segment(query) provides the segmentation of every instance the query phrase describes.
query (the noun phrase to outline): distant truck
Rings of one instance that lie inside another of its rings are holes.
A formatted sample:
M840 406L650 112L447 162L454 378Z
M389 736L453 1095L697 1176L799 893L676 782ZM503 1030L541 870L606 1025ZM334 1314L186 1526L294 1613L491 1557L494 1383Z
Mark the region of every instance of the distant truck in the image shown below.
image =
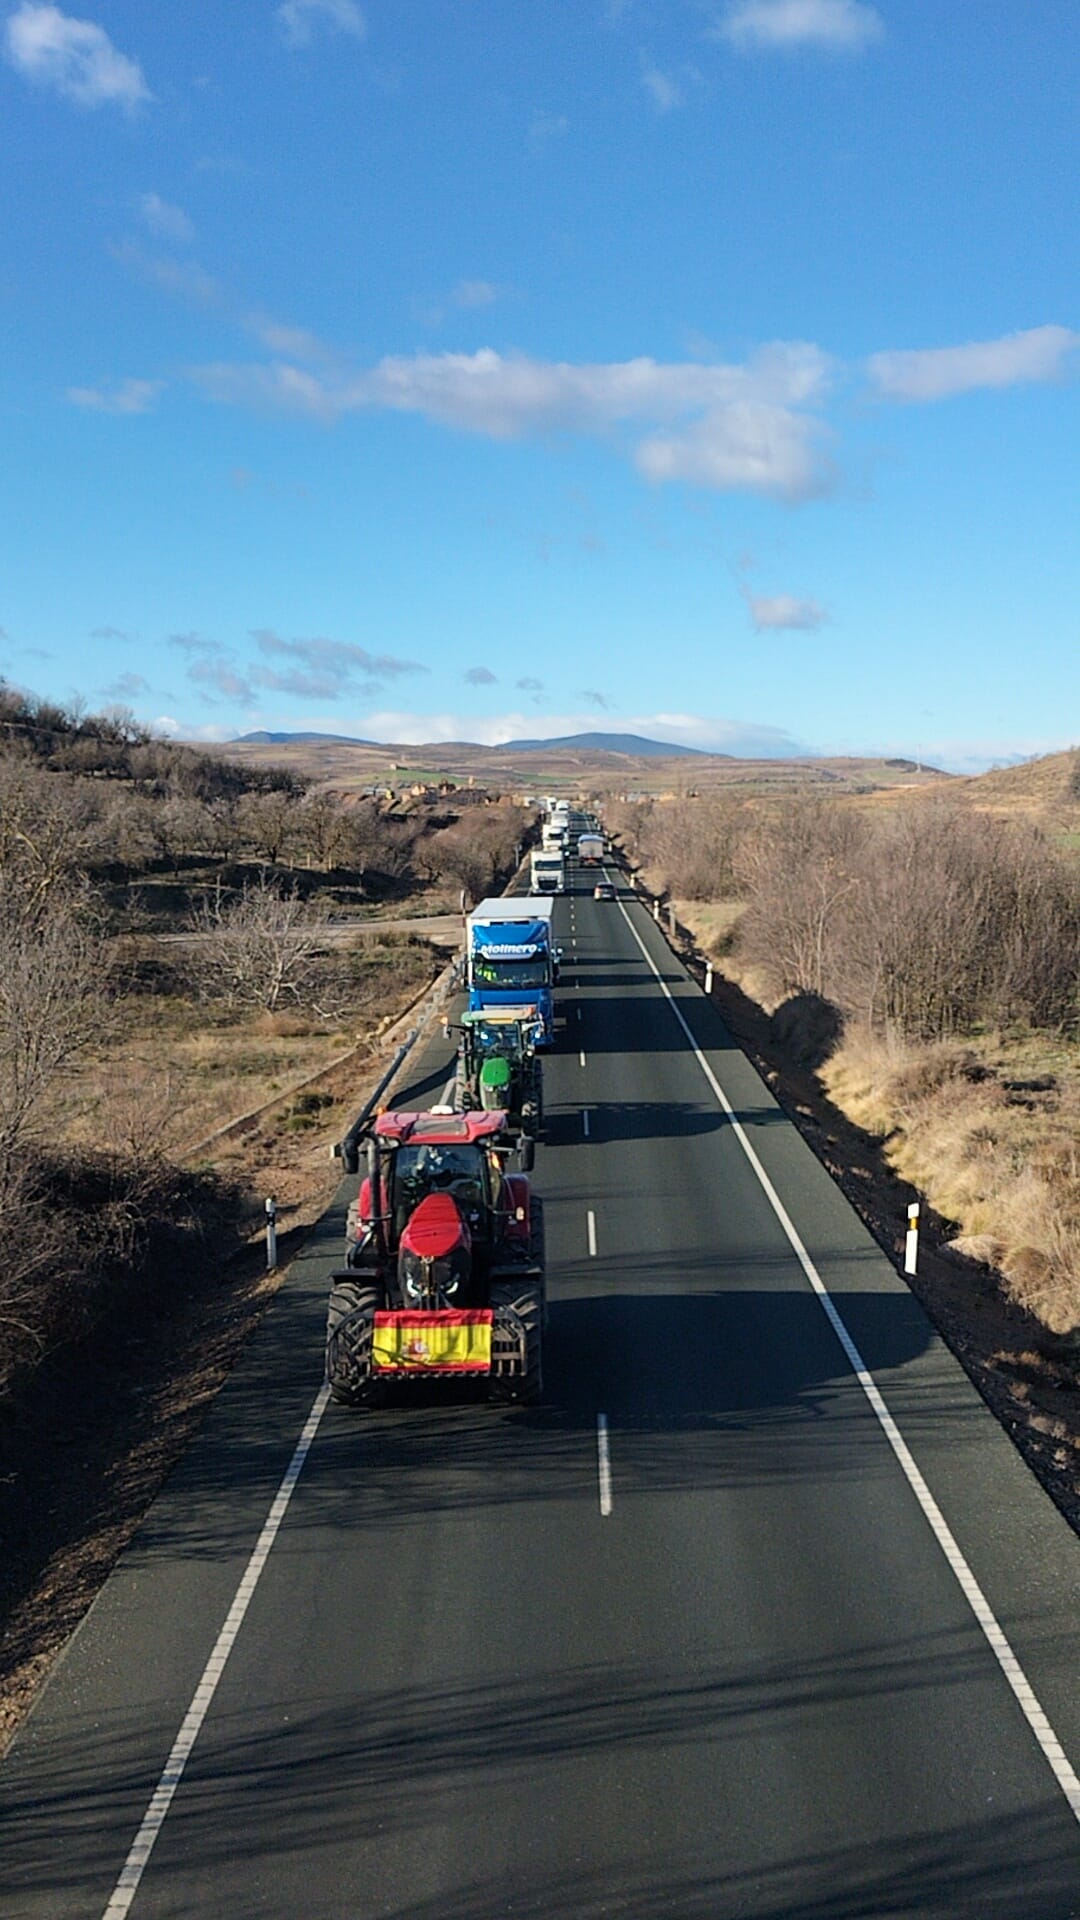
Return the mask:
M603 862L605 853L603 834L591 832L582 832L579 836L577 849L579 861L584 865L597 865Z
M484 900L466 917L468 1010L517 1006L534 1008L541 1031L539 1044L550 1045L554 1038L553 990L558 960L552 934L552 898L502 898Z
M564 893L566 885L565 859L561 847L539 849L532 853L530 872L530 894L535 895Z

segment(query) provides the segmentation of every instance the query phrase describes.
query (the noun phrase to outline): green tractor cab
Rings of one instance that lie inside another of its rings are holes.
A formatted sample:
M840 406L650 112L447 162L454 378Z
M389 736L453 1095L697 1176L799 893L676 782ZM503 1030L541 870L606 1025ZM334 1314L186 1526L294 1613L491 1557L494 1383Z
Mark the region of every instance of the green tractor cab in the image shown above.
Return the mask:
M505 1111L513 1125L536 1137L542 1122L542 1074L536 1045L542 1036L542 1026L535 1008L525 1007L487 1008L464 1013L454 1029L459 1035L455 1105L462 1111Z

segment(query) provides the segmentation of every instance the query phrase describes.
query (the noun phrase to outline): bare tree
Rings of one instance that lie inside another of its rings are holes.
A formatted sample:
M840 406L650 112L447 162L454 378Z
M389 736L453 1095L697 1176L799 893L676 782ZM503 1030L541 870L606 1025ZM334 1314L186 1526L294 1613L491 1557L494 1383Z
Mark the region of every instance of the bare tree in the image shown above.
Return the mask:
M283 891L264 875L236 896L226 897L220 889L197 908L191 922L192 944L186 966L196 989L205 999L221 998L230 1006L274 1011L285 1002L300 1003L310 985L316 958L324 943L328 919L325 909L315 903L304 904L295 891Z
M68 1063L101 1032L106 1010L102 987L105 965L103 940L92 918L88 894L59 886L44 895L20 890L8 874L0 891L0 1169L9 1165L32 1131L47 1093Z

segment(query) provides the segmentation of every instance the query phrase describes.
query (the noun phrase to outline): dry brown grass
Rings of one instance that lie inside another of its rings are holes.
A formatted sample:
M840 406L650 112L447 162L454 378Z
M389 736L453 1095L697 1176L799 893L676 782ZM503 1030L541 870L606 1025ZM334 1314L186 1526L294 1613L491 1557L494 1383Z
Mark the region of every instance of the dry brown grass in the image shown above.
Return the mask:
M830 1097L858 1124L884 1140L887 1157L899 1176L925 1195L932 1208L961 1229L953 1249L998 1267L1013 1297L1057 1333L1080 1327L1080 1055L1058 1040L1043 1049L1031 1035L1015 1041L998 1036L979 1044L942 1043L932 1046L877 1040L862 1032L847 1037L820 1073Z
M124 1000L109 1037L55 1093L51 1118L55 1134L73 1144L121 1147L141 1157L152 1151L181 1156L224 1124L286 1095L289 1089L315 1075L348 1050L371 1039L388 1018L400 1013L431 979L441 962L426 943L409 938L367 937L342 959L350 970L338 1017L326 1019L310 1008L241 1011L198 1002L175 992L132 994Z

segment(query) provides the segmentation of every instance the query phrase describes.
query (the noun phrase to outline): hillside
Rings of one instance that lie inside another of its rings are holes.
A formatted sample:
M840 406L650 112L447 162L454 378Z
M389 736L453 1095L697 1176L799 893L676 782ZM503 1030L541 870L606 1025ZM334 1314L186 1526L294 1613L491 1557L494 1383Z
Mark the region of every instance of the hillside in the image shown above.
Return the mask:
M570 749L585 752L595 751L644 758L718 757L727 759L731 756L709 756L697 748L658 741L631 733L611 733L592 731L574 735L544 739L511 739L500 750L507 753L540 752L562 749Z
M907 760L865 756L777 759L745 758L651 745L648 752L632 753L581 743L596 738L629 736L573 736L567 742L551 741L488 747L466 742L385 745L298 735L272 742L250 737L213 748L214 752L253 769L274 764L337 794L359 793L377 783L400 787L413 783L448 782L506 792L552 792L570 795L682 795L726 789L749 793L770 793L792 788L869 795L881 789L953 782L950 776Z

